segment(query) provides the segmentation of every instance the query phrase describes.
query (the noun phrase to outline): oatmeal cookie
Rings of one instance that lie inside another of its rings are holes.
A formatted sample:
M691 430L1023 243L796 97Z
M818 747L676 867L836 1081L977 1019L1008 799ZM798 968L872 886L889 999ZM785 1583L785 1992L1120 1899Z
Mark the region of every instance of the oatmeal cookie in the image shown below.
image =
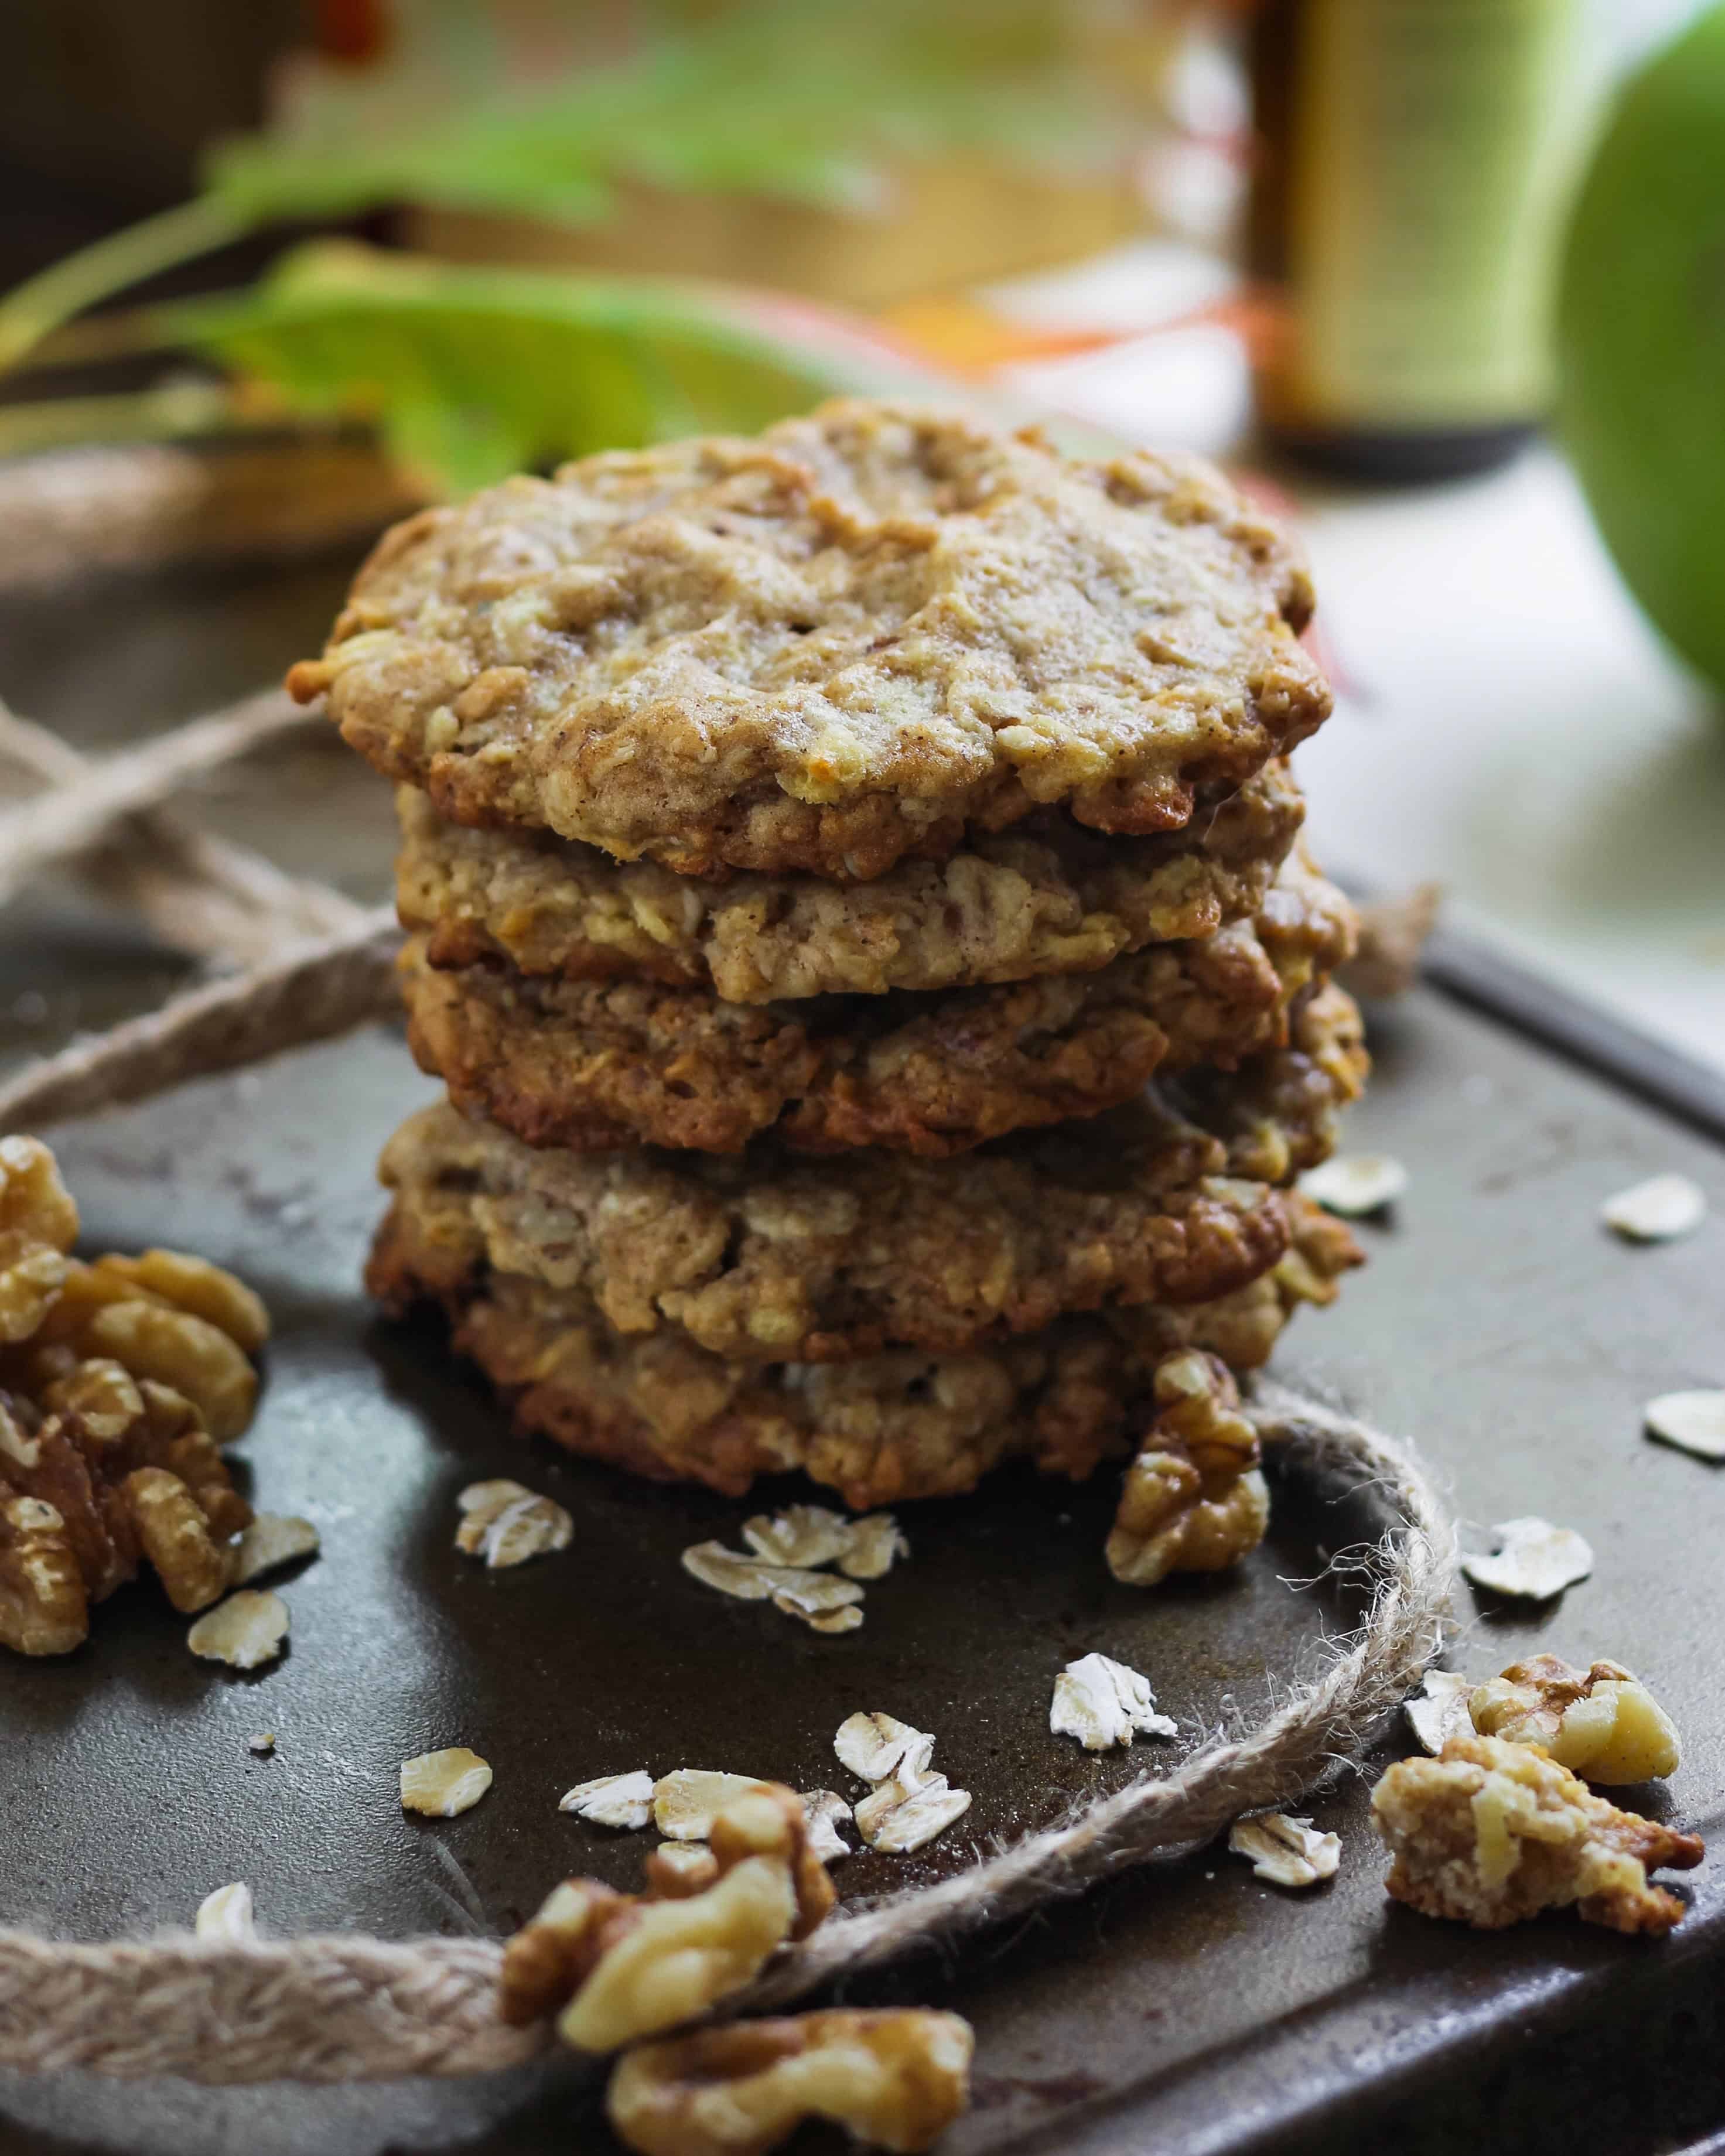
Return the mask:
M1285 763L1273 762L1236 790L1219 790L1178 834L1107 839L1046 811L1000 834L974 834L946 861L904 860L870 884L843 884L807 875L682 877L652 862L617 863L598 849L550 835L467 829L440 817L426 793L405 786L397 791L403 842L397 865L397 905L404 926L424 936L435 967L502 959L525 973L580 979L629 978L708 989L731 1003L941 988L1094 970L1150 942L1202 937L1275 901L1271 889L1296 839L1305 807Z
M800 1469L856 1509L966 1491L1001 1460L1024 1455L1045 1473L1082 1480L1101 1461L1133 1453L1154 1406L1150 1388L1157 1363L1172 1350L1198 1346L1244 1369L1263 1363L1298 1304L1333 1300L1337 1277L1360 1256L1347 1228L1296 1194L1286 1198L1293 1240L1283 1258L1248 1284L1217 1300L1060 1317L1040 1334L960 1354L897 1349L841 1363L726 1361L669 1327L644 1336L619 1334L585 1292L493 1268L468 1195L414 1186L399 1192L376 1240L367 1276L370 1290L396 1313L429 1301L448 1314L456 1349L477 1363L512 1409L516 1428L656 1480L696 1480L729 1496L741 1495L757 1476Z
M441 972L426 965L423 942L411 942L402 966L411 1044L422 1068L444 1079L458 1107L490 1118L528 1143L594 1150L636 1142L731 1153L767 1129L793 1149L821 1152L871 1144L933 1158L957 1153L1014 1130L1091 1115L1132 1098L1159 1068L1227 1067L1286 1038L1292 1001L1351 948L1351 911L1339 891L1302 873L1276 913L1195 942L1157 945L1091 973L934 994L830 997L771 1005L731 1005L700 989L539 979L488 965ZM1246 1123L1260 1120L1250 1100L1237 1112Z
M1141 1302L1209 1301L1249 1281L1283 1254L1288 1236L1281 1193L1227 1174L1224 1144L1146 1096L1091 1120L940 1163L869 1150L809 1160L763 1139L737 1157L629 1150L593 1154L530 1147L442 1103L412 1116L387 1145L379 1171L390 1187L459 1194L494 1268L587 1291L619 1332L680 1331L712 1352L744 1360L840 1360L897 1343L951 1350L1044 1326L1065 1311Z
M1230 1173L1279 1184L1327 1158L1334 1147L1341 1110L1360 1096L1370 1068L1362 1014L1353 998L1333 983L1319 982L1296 995L1291 1008L1287 1040L1279 1050L1250 1056L1231 1073L1201 1067L1170 1078L1162 1086L1168 1104L1224 1141Z
M1000 830L1042 805L1104 832L1142 834L1184 825L1201 784L1239 782L1313 732L1329 711L1328 690L1298 637L1312 608L1309 577L1288 536L1209 465L1141 453L1099 463L1064 459L1035 433L1007 434L977 418L845 399L749 438L711 438L588 458L547 480L522 477L396 526L362 567L322 659L295 667L288 683L305 700L324 692L347 740L386 775L423 786L456 822L539 828L696 876L733 868L867 880L906 856L947 857L969 829Z

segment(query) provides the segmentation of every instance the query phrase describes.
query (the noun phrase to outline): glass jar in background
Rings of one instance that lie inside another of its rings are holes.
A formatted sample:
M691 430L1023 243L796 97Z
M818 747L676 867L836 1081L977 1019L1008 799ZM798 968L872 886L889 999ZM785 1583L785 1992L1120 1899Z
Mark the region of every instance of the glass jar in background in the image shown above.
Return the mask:
M1428 480L1481 470L1507 459L1542 420L1551 393L1549 331L1555 251L1588 110L1581 56L1583 0L1266 0L1251 13L1248 35L1256 147L1248 226L1250 268L1276 298L1255 368L1260 416L1271 440L1297 457L1350 475L1389 480Z

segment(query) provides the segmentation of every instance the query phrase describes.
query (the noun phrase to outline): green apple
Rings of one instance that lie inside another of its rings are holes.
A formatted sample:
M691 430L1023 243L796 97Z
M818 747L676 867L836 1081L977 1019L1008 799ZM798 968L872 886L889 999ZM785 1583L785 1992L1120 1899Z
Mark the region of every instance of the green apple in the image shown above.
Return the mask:
M1558 320L1559 429L1605 541L1630 588L1669 642L1716 684L1725 687L1725 6L1714 6L1628 81L1601 137L1577 202L1562 266Z

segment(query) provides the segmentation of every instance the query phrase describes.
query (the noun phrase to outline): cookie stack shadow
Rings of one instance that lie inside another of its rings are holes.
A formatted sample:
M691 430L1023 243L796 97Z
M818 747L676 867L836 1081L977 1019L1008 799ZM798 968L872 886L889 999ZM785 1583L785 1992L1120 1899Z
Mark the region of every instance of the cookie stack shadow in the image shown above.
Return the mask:
M1298 642L1310 593L1284 536L1207 467L1143 456L1088 465L968 420L846 403L747 441L711 440L595 459L400 526L364 568L325 655L290 677L398 788L403 988L413 1053L449 1095L402 1126L381 1165L393 1195L367 1281L392 1309L433 1301L526 1428L642 1473L741 1492L757 1474L800 1469L857 1507L962 1491L1009 1455L1070 1477L1136 1455L1171 1461L1182 1531L1163 1569L1237 1556L1199 1531L1251 1475L1225 1373L1262 1363L1295 1308L1331 1300L1354 1245L1291 1186L1325 1153L1366 1070L1357 1010L1329 977L1353 949L1352 911L1305 855L1287 753L1328 709L1322 680Z

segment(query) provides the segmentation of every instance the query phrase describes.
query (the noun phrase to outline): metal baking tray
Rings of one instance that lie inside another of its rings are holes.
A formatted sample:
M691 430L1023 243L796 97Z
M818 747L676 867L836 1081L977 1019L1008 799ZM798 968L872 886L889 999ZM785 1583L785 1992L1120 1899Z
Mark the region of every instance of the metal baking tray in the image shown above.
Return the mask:
M55 1134L93 1247L175 1242L229 1264L262 1290L276 1320L261 1415L236 1453L258 1502L318 1521L325 1553L283 1588L295 1625L286 1661L249 1679L193 1661L176 1615L148 1586L116 1597L78 1654L57 1663L0 1659L0 1919L96 1940L185 1922L211 1887L247 1879L266 1928L502 1933L571 1870L631 1882L645 1845L558 1815L565 1786L610 1769L713 1765L850 1789L830 1738L854 1708L885 1707L938 1733L936 1763L976 1796L970 1815L915 1859L855 1856L834 1875L847 1897L932 1877L1261 1705L1352 1619L1345 1597L1311 1580L1364 1526L1353 1508L1282 1486L1271 1539L1238 1576L1144 1594L1113 1584L1099 1561L1111 1494L1004 1473L972 1499L902 1508L913 1559L870 1589L862 1630L823 1640L763 1607L721 1601L680 1573L677 1552L796 1489L767 1487L746 1504L652 1486L516 1440L430 1326L382 1323L358 1287L382 1138L432 1087L382 1028ZM1718 1084L1471 947L1443 944L1431 985L1374 1018L1377 1077L1348 1142L1399 1155L1411 1186L1332 1312L1301 1316L1276 1369L1418 1440L1471 1522L1540 1512L1587 1534L1598 1571L1545 1612L1462 1594L1454 1665L1481 1676L1532 1649L1621 1660L1653 1681L1686 1738L1682 1768L1643 1802L1710 1835L1725 1829L1725 1478L1641 1435L1640 1407L1656 1392L1725 1380L1725 1119ZM1371 1774L1406 1743L1397 1729L1313 1804L1344 1845L1340 1876L1307 1895L1267 1887L1218 1847L1165 1861L1013 1929L853 1987L852 1997L951 2005L978 2028L977 2102L942 2145L948 2156L1039 2151L1277 2156L1352 2148L1671 2151L1725 2126L1725 1902L1715 1859L1681 1882L1693 1913L1657 1946L1552 1918L1491 1937L1428 1922L1388 1903L1365 1808ZM562 2060L490 2080L310 2091L0 2077L0 2151L187 2156L606 2150L593 2070ZM338 566L54 595L0 608L0 690L92 747L224 701L315 644L346 578ZM179 969L66 888L0 916L0 1055L43 1048L155 1000ZM390 840L388 793L331 742L312 737L210 790L208 820L363 897L382 895ZM1183 1738L1096 1759L1046 1732L1049 1689L1062 1662L1099 1647L1147 1671ZM454 1492L497 1473L553 1491L576 1516L567 1554L492 1575L453 1551ZM1688 1241L1630 1250L1598 1225L1603 1197L1664 1168L1694 1175L1714 1209ZM408 1753L459 1741L492 1761L496 1784L476 1810L447 1824L405 1819L394 1776Z

